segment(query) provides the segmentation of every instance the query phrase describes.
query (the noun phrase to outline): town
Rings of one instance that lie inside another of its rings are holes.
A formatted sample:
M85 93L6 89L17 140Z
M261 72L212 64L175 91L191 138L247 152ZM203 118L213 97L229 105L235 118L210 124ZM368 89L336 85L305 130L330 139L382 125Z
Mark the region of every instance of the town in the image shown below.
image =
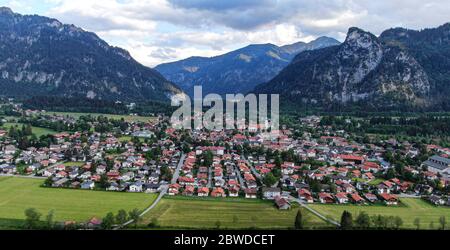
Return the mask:
M399 197L420 197L435 205L450 206L449 188L450 174L450 149L434 144L415 143L389 138L382 139L360 138L345 130L337 130L325 123L323 118L316 116L298 118L296 129L284 123L276 138L256 130L251 131L235 130L210 131L204 130L176 130L170 126L168 117L161 115L147 121L116 119L100 116L82 115L78 117L36 110L25 110L13 103L1 105L7 115L1 118L0 141L0 173L4 176L20 176L45 179L44 186L51 188L65 188L125 192L166 193L170 196L227 197L273 200L275 206L281 210L289 209L293 203L304 204L318 203L329 204L345 204L350 203L363 205L380 204L395 206L399 204ZM34 128L45 128L63 132L36 136ZM347 118L346 123L354 122Z

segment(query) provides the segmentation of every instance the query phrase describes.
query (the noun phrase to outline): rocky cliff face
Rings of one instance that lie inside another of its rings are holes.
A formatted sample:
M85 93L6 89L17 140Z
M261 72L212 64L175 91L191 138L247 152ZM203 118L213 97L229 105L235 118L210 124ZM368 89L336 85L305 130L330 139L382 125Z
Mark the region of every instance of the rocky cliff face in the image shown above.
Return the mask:
M110 46L93 33L87 32L73 25L64 25L57 20L39 16L30 16L17 14L6 8L0 8L0 95L28 97L38 95L47 95L128 101L140 101L151 100L168 101L170 96L182 91L157 72L140 64L133 59L127 51L119 48Z
M407 49L386 42L369 33L357 28L351 28L344 43L339 46L301 53L293 61L290 65L271 81L256 88L256 92L263 93L278 93L291 102L317 105L321 107L330 107L336 104L343 105L357 103L363 103L380 107L394 107L398 105L405 105L421 107L431 106L432 101L429 97L432 86L427 73L422 66Z

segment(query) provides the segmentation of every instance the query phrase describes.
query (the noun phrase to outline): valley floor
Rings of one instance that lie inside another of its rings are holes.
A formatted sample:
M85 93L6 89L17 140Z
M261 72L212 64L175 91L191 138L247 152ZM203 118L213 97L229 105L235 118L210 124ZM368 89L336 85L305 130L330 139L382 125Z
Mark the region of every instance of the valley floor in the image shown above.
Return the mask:
M85 222L94 217L101 219L109 212L117 213L118 210L123 209L129 211L136 208L143 209L153 202L156 198L156 194L132 193L123 193L92 191L61 189L45 188L40 186L44 181L40 179L36 179L12 177L0 177L0 228L16 228L21 226L25 218L24 211L29 208L36 208L42 215L43 220L50 210L54 210L55 221L70 221Z
M56 220L61 221L75 220L82 223L93 217L102 218L109 212L116 213L120 208L128 211L137 208L142 210L152 204L156 198L156 194L103 192L46 188L40 187L42 180L16 177L0 177L0 228L19 229L23 223L25 208L35 208L45 217L49 210L54 210ZM156 221L160 229L249 229L253 228L262 229L293 229L294 221L299 207L294 205L291 210L283 211L276 209L272 202L260 200L252 200L237 198L218 199L214 198L172 197L164 197L155 208L145 215L138 228L146 228L149 223ZM380 205L370 206L342 205L324 205L318 204L310 205L313 209L327 217L339 221L341 215L344 210L350 211L355 218L360 212L364 211L371 215L400 216L404 222L402 228L409 229L415 228L414 223L415 218L420 218L422 229L429 229L432 221L436 230L440 216L450 217L450 208L433 206L420 199L408 198L401 199L402 205L395 207L388 207ZM311 229L330 229L335 228L303 208L302 212L306 220L306 228Z

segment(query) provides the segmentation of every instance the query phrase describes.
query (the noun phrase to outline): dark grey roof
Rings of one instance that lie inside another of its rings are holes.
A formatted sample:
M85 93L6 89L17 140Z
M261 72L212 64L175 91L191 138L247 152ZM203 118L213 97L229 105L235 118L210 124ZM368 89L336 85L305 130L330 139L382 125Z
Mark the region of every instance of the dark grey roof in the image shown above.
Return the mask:
M434 162L430 160L428 160L422 163L428 167L430 167L441 170L442 171L449 167L448 165L444 165Z
M281 192L281 189L280 188L264 187L262 190L263 193L268 192Z
M439 155L435 155L431 157L430 157L429 161L430 160L441 162L445 164L450 165L450 159L438 156Z

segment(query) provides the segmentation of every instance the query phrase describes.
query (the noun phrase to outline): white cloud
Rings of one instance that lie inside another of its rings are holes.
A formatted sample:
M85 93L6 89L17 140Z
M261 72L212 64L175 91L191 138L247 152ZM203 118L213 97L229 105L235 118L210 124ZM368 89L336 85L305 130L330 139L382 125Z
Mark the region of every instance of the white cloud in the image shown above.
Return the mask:
M343 40L349 27L356 26L377 34L388 28L399 26L417 29L437 26L449 21L450 5L448 1L434 0L424 1L418 0L238 0L95 0L45 0L46 4L53 6L44 14L57 18L66 23L71 23L98 34L112 44L127 49L138 60L144 64L153 66L159 63L177 60L191 56L212 56L253 43L273 43L279 45L311 40L319 36L327 35ZM6 0L6 5L22 10L34 9L35 1Z

